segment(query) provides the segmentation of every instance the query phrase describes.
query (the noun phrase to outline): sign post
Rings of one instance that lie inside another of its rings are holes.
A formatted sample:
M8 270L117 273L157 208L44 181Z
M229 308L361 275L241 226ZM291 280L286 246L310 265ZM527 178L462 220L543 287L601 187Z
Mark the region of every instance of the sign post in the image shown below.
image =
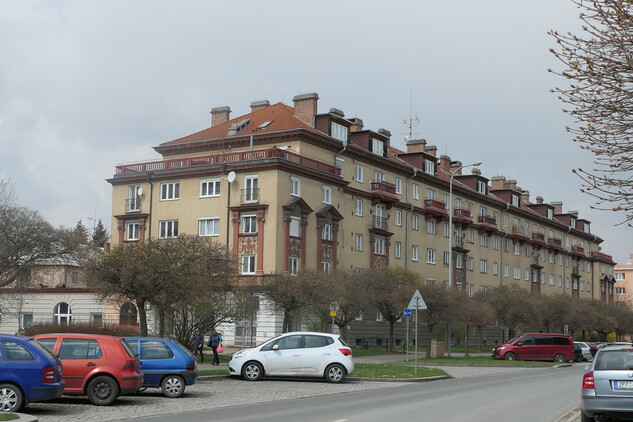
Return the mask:
M337 314L336 311L332 311L331 310L330 315L332 318L332 331L330 332L334 333L335 318Z
M419 291L420 290L416 290L412 298L408 307L410 309L415 309L415 354L414 352L415 360L415 372L417 375L417 362L418 340L418 309L422 310L427 309L427 307Z
M406 319L406 360L408 363L409 357L409 319L411 316L411 309L407 308L405 308L403 314Z

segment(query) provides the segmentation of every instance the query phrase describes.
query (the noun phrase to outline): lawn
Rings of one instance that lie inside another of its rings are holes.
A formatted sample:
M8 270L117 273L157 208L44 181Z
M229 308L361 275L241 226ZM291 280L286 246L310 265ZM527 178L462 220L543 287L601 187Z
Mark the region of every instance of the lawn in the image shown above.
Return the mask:
M0 421L10 421L19 419L19 416L13 413L4 413L0 412Z

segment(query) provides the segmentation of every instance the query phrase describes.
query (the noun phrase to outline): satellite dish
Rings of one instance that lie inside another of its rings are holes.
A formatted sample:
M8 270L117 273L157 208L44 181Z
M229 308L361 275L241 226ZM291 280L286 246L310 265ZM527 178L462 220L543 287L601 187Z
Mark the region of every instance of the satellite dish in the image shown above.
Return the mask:
M228 173L227 177L227 181L230 183L234 182L236 177L236 173L233 171L232 171Z
M143 193L143 188L141 187L139 187L137 191L137 192L140 197Z

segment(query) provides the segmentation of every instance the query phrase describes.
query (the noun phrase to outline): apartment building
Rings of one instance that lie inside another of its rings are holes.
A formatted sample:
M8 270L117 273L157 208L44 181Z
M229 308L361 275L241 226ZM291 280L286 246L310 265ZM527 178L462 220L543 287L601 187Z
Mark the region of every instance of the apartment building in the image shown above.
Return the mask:
M633 306L633 253L626 260L626 264L618 264L614 266L615 278L614 294L615 302L618 306Z
M213 108L210 128L154 147L163 160L118 165L114 176L107 181L113 186L112 244L137 241L151 237L170 238L186 233L212 237L227 244L239 263L241 277L256 277L277 272L294 274L306 266L331 274L340 269L358 270L384 266L400 266L416 271L429 283L442 283L449 288L465 289L470 295L497 285L516 283L534 294L564 294L579 298L594 298L610 304L614 299L613 259L599 250L602 239L591 232L591 223L573 211L564 211L562 202L546 202L538 195L532 202L528 191L502 176L487 178L475 167L436 153L438 149L424 140L407 140L405 152L393 147L388 129L368 130L361 119L346 117L343 111L334 108L319 114L317 93L294 96L292 107L283 103L253 102L249 113L232 119L229 106ZM264 302L257 318L257 340L280 333L281 322ZM381 320L380 315L366 315L365 320ZM449 284L449 264L453 273Z

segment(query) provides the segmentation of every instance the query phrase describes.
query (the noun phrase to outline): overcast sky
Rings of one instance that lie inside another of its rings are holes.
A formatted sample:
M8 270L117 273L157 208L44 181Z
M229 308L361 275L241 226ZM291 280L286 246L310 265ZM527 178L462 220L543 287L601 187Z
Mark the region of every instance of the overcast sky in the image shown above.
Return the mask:
M116 164L160 158L151 147L210 127L212 107L231 106L233 118L250 111L250 102L261 100L291 104L295 94L318 92L320 113L335 107L363 120L367 129L392 131L392 145L402 149L409 129L403 120L418 117L412 135L438 147L438 152L465 163L483 160L482 173L488 178L501 175L518 181L518 186L549 202L562 201L564 211L579 210L579 216L592 221L592 232L605 239L601 249L622 264L633 248L627 241L630 230L613 226L625 216L591 209L592 199L579 192L580 180L570 172L575 167L591 167L592 156L578 147L564 128L570 121L551 88L564 83L546 69L560 66L548 50L555 45L547 30L579 32L578 11L569 0L538 0L515 2L504 0L402 1L346 0L292 1L48 1L0 0L0 178L13 182L20 204L38 211L55 226L74 227L80 219L92 230L93 219L101 219L110 229L112 188L105 180L114 174Z

